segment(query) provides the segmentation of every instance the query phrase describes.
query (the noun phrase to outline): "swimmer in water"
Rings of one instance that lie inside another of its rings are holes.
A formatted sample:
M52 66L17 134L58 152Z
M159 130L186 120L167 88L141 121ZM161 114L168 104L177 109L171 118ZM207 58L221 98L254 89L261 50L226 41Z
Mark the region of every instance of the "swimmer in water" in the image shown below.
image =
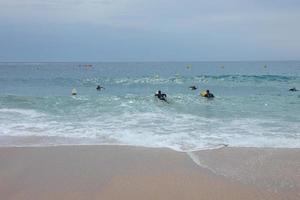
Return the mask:
M105 88L99 85L96 87L96 90L101 91L99 90L105 89Z
M212 93L211 94L209 90L206 90L206 94L205 92L204 97L209 98L214 98L214 95Z
M71 92L71 93L73 96L77 95L77 91L76 88L73 88Z
M166 94L162 93L161 93L160 89L155 95L155 97L156 97L161 100L167 102L166 97L168 96Z
M288 90L294 92L298 91L294 86L293 88L292 88Z
M190 86L189 88L192 90L196 90L198 88L195 86Z

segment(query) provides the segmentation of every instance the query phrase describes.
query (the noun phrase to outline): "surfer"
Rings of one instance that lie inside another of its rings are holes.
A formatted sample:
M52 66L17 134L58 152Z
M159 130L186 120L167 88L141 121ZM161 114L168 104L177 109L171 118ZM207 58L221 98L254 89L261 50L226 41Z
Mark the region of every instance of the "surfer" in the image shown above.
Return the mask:
M156 97L161 100L167 102L166 97L168 96L164 93L161 93L160 89L155 95L155 97Z
M105 88L99 85L96 87L96 90L101 91L99 90L105 89Z
M197 88L197 87L193 85L193 86L188 87L192 90L196 90Z
M201 93L201 96L208 98L214 98L214 95L212 93L211 94L209 90L206 90L206 93Z
M293 88L292 88L288 90L294 92L298 91L294 86Z
M73 96L77 95L77 91L74 87L71 92L71 93Z

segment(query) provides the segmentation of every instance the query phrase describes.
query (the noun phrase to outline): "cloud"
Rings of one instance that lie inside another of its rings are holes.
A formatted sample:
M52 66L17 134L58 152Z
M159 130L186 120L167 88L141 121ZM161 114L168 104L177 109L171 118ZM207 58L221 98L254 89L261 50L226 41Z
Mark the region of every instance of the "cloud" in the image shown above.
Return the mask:
M92 41L103 42L106 49L122 44L127 36L126 45L133 44L142 48L149 48L152 53L157 56L169 55L172 48L182 53L181 58L197 57L199 51L208 58L218 57L222 59L237 56L241 58L247 58L247 53L259 57L272 55L275 59L281 52L284 57L300 55L299 39L300 29L298 25L300 18L300 1L292 0L281 1L277 0L216 0L212 1L194 0L177 1L171 0L29 0L25 1L13 0L0 0L0 24L2 28L6 27L6 35L2 32L0 36L5 39L11 35L18 33L18 37L25 35L39 34L41 38L45 35L55 43L55 37L59 37L62 44L64 38L76 31L81 33L72 38L76 44L76 37L92 46ZM149 45L147 38L151 38L151 43L159 46L160 55L153 45ZM131 54L141 55L139 50ZM104 43L107 37L111 43ZM273 47L273 54L268 50ZM23 27L15 31L15 27ZM141 39L140 34L146 36ZM88 32L94 32L99 34L92 34ZM53 32L59 32L60 36ZM68 45L64 45L66 51ZM206 51L200 51L203 47ZM89 40L84 38L89 36ZM150 55L145 52L145 56Z

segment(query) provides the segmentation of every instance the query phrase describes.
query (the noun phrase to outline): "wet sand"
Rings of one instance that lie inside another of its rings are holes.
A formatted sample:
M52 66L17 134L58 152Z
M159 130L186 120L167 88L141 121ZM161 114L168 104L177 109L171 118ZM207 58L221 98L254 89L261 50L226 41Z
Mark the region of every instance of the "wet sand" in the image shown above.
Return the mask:
M0 199L11 200L20 199L24 200L65 199L123 199L127 200L158 199L168 200L197 199L215 200L258 199L299 199L299 156L300 150L272 150L272 156L263 149L253 149L225 148L217 150L194 152L190 154L176 152L168 149L158 149L122 146L62 146L58 147L25 147L20 148L14 147L0 147ZM289 182L291 190L287 190L285 186L277 191L280 180L294 180ZM248 181L248 176L252 177L253 173L256 181ZM273 161L282 167L273 167ZM271 185L265 185L265 180L270 181ZM264 170L271 173L264 174ZM245 157L248 160L245 165Z
M249 185L255 185L265 190L281 194L284 194L284 199L300 199L300 149L287 149L265 148L222 148L222 149L198 151L198 152L189 153L192 159L200 166L209 169L216 174L222 175L233 180L236 180Z

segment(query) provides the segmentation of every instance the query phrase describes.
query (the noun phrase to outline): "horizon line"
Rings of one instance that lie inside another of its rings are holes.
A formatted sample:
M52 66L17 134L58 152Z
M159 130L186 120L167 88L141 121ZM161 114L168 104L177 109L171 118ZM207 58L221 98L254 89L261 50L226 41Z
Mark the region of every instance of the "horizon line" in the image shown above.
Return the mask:
M300 60L292 59L294 60L214 60L216 61L210 60L185 60L179 61L173 60L167 60L159 61L155 60L143 61L139 60L133 61L123 60L125 61L108 61L110 60L104 61L0 61L0 63L148 63L157 63L161 62L162 63L177 62L181 63L186 62L300 62Z

